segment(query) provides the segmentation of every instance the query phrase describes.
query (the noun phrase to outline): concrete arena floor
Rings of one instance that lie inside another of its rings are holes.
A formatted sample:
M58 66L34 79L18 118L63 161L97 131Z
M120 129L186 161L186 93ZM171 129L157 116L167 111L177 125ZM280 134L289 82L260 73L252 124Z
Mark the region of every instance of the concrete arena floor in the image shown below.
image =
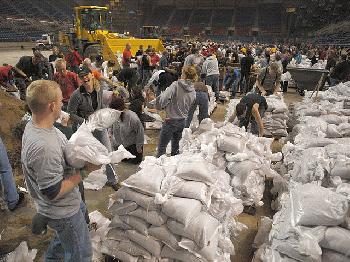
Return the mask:
M36 214L34 202L27 194L24 202L16 211L11 213L7 209L5 204L0 197L0 260L8 253L14 250L23 241L27 241L29 249L39 249L35 261L43 261L44 255L53 236L53 231L49 229L48 234L44 236L35 236L30 231L30 224L31 218ZM272 217L273 213L270 208L270 199L268 195L263 199L265 204L257 209L256 215L251 215L243 213L238 216L238 220L249 228L236 238L232 238L236 250L236 254L231 260L237 262L247 262L251 261L254 250L252 246L253 241L256 234L261 217L266 216ZM21 43L0 43L0 65L7 63L14 66L22 55L31 55L32 51L33 43L25 43L24 49L20 49ZM86 202L89 212L97 210L110 219L113 218L106 212L110 194L114 192L110 187L105 187L99 191L86 190L85 193ZM159 134L159 130L146 130L146 134L151 140L144 147L144 155L155 156ZM122 163L117 165L117 172L121 181L138 171L137 166ZM216 122L223 121L225 117L226 113L227 104L219 104L211 116L211 119ZM287 104L298 101L302 99L294 89L290 89L283 95ZM51 51L43 51L43 54L48 57Z

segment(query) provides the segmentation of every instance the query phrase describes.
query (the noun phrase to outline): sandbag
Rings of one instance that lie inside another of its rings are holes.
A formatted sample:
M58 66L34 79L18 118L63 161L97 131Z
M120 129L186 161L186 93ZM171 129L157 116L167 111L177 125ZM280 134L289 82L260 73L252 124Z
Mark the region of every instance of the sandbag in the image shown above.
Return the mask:
M122 182L122 185L136 189L151 195L155 195L155 194L160 192L161 183L164 178L164 172L160 167L156 165L151 165L153 166L147 166L143 168L138 172L137 173L132 175Z
M109 239L103 243L106 244L106 242L108 242L108 246L113 249L113 251L117 250L125 252L128 254L136 257L141 256L147 258L151 258L151 254L146 250L145 249L134 242L127 238L126 240L117 241Z
M189 224L192 218L198 215L202 207L202 205L200 201L193 199L174 197L172 197L166 202L162 205L162 210L167 216L172 218L180 222L186 226Z
M327 249L324 248L322 251L322 262L350 262L350 257L347 257L344 255L335 251Z
M132 229L132 228L121 220L120 219L118 216L115 216L112 220L110 224L109 223L109 227L118 229L125 230Z
M131 230L127 230L126 233L127 237L138 244L145 249L158 258L160 256L162 245L159 241L157 241L150 237L139 233L137 231Z
M350 231L346 229L339 227L330 227L326 230L324 239L320 242L320 247L330 249L338 252L350 258Z
M138 207L137 203L136 203L132 201L125 201L122 203L118 201L114 201L110 207L108 207L108 211L110 214L117 215L125 215L134 210Z
M119 216L120 220L127 224L138 231L142 234L147 235L148 233L149 223L146 221L140 218L127 215L122 215L124 216Z
M344 222L346 213L348 209L348 203L345 196L335 193L328 189L323 187L312 184L298 184L293 188L291 190L290 197L292 205L292 225L298 225L311 226L315 225L332 226L338 225Z
M141 193L135 191L130 188L126 187L121 187L115 194L116 197L120 199L132 201L136 202L139 205L148 210L156 210L160 209L160 205L155 204L154 201L154 197L151 197Z
M263 244L268 242L269 240L269 233L272 227L273 220L267 217L262 217L261 220L261 222L257 233L254 239L253 246L254 248L258 248Z
M245 146L245 140L234 137L230 137L222 135L217 139L217 143L218 149L219 149L223 151L236 154L241 152L244 150Z
M164 224L166 222L167 216L163 213L158 210L147 210L141 207L140 207L135 210L129 213L129 215L137 217L147 221L149 223L156 226L160 226Z
M136 262L138 261L138 257L135 257L123 251L117 250L113 248L113 241L111 245L108 244L108 241L106 241L104 245L102 245L101 249L101 253L105 254L120 260L120 261L127 262Z
M209 169L208 164L204 159L198 160L200 159L196 159L193 161L188 161L180 162L182 163L177 166L177 171L175 175L181 178L188 180L202 182L206 183L213 184L214 182L211 176L211 173Z
M172 258L180 261L187 262L201 262L201 260L194 255L192 254L188 251L184 249L182 249L179 251L175 251L166 245L164 245L161 252L161 257Z
M122 240L128 240L127 236L126 238L125 230L123 230L116 228L110 228L107 234L106 233L106 238L109 239L121 241Z
M161 241L170 247L174 250L180 250L179 241L182 239L177 235L173 234L165 225L163 225L158 227L156 226L150 226L149 230L148 231L149 235L155 238L156 239Z
M210 202L211 196L211 190L209 186L204 183L200 182L192 181L186 181L180 189L176 192L175 192L174 196L186 198L195 199L201 201L204 205L208 206Z
M167 222L168 229L175 234L183 236L188 238L192 240L201 248L208 246L216 230L220 224L220 222L209 214L205 212L201 212L196 216L195 216L187 227L175 220L169 219Z

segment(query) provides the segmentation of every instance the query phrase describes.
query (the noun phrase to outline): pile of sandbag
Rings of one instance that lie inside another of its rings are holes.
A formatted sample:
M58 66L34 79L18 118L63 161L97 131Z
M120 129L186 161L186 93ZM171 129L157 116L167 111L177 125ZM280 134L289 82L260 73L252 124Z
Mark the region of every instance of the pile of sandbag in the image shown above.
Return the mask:
M262 119L264 127L264 135L269 136L283 136L281 137L287 136L287 128L288 112L288 108L284 101L283 96L280 92L275 95L265 96L268 107ZM234 112L236 105L241 101L238 99L232 99L228 105L227 112L225 117L225 121L228 121L230 117ZM234 123L238 123L237 117Z
M107 211L115 216L109 225L110 229L102 243L103 253L126 262L135 261L230 261L230 255L234 253L234 247L230 239L230 233L238 233L243 229L243 225L235 221L235 217L243 211L242 201L234 197L230 185L230 176L223 170L219 170L213 165L209 163L199 154L188 154L184 153L173 157L162 156L161 158L147 157L141 164L142 169L122 182L123 187L118 190L111 201Z
M349 207L348 203L350 194L350 188L348 184L340 184L335 191L331 189L326 188L313 184L306 184L294 183L289 193L285 195L283 204L279 212L275 214L272 225L269 220L260 228L254 242L259 249L255 254L253 262L268 261L278 261L282 262L289 261L322 261L326 262L337 261L350 261L350 240ZM269 230L270 230L268 239L266 236Z
M262 137L258 137L249 133L245 132L244 128L240 128L232 123L215 123L208 119L203 120L198 129L192 133L190 129L185 129L180 144L180 152L200 153L208 162L214 164L218 169L225 170L230 174L230 184L234 193L234 196L242 200L244 205L248 206L254 204L260 206L265 186L265 178L279 176L276 172L271 169L271 162L281 160L281 154L272 154L270 147L272 139Z

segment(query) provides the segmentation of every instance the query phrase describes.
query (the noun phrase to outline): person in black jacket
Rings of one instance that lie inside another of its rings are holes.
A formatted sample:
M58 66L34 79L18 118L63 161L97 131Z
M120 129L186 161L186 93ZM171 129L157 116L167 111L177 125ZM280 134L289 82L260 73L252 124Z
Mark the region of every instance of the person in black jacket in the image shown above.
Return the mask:
M350 64L348 60L347 59L347 55L343 54L339 59L339 63L333 68L333 70L330 75L330 86L334 86L345 80L350 69Z

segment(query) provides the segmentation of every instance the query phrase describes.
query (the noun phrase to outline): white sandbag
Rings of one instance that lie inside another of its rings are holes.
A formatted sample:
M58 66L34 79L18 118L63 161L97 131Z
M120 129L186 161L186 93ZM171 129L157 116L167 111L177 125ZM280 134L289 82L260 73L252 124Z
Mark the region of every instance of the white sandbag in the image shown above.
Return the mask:
M335 226L344 222L346 213L348 209L348 203L346 197L342 195L333 192L329 189L312 184L296 184L296 186L291 189L290 197L292 205L292 211L291 215L292 219L292 225L299 225L310 226L314 225Z
M210 241L214 234L220 223L220 222L209 214L205 212L201 212L197 216L193 218L189 225L187 227L177 221L169 219L166 224L172 233L183 236L188 238L192 240L201 248L208 246Z
M149 223L146 221L140 218L127 215L122 215L124 216L119 216L120 220L132 227L132 228L145 235L149 234L148 233Z
M211 187L205 184L205 183L193 181L185 181L185 182L181 188L176 192L175 192L174 196L195 199L201 201L203 205L208 206L211 200L211 196L212 192Z
M148 210L156 210L160 209L160 205L155 204L154 201L154 197L151 197L141 193L135 191L130 188L126 187L121 187L115 194L116 197L120 199L133 201L137 203L139 205Z
M161 252L161 257L170 258L185 262L201 262L201 260L194 255L192 254L188 251L184 249L182 249L179 251L175 251L166 245L164 245Z
M126 201L122 202L118 201L114 201L108 208L108 212L111 214L116 215L125 215L138 208L138 204L132 201Z
M157 241L150 237L141 234L136 231L132 230L128 230L127 232L126 230L126 234L129 238L130 239L135 242L155 256L158 257L160 256L162 244L158 241Z
M149 230L148 231L149 235L155 238L156 239L161 241L173 249L178 251L180 249L179 242L181 239L180 237L174 234L164 225L160 226L150 226Z
M121 220L120 219L118 216L115 216L112 220L110 224L109 223L109 227L118 229L123 230L125 230L132 229L132 228Z
M190 159L185 160L182 162L177 167L177 171L175 175L179 177L187 180L196 181L213 184L213 180L211 176L211 172L209 168L208 163L204 159L200 159L196 158L192 160Z
M340 155L338 155L332 162L330 166L331 166L330 173L333 176L338 176L343 179L350 179L350 158L346 156Z
M320 120L321 119L328 123L329 124L333 124L338 125L343 122L345 122L345 119L341 117L334 114L329 114L331 115L324 115L320 116Z
M115 249L113 245L109 245L107 240L103 246L102 244L101 251L102 253L110 256L124 262L136 262L138 261L138 257L134 257L126 252Z
M343 141L339 141L339 143L330 144L326 146L325 145L325 149L330 159L331 158L335 158L339 155L344 155L348 157L350 157L350 146L346 143L341 142Z
M236 154L241 152L244 150L246 141L245 140L234 137L230 137L222 135L220 135L217 141L218 150L219 149L223 151Z
M326 230L324 239L320 242L320 247L330 249L338 252L341 253L350 258L350 231L346 229L339 227L330 227Z
M254 239L253 245L251 245L255 248L258 248L263 244L268 242L269 240L269 233L272 227L273 220L267 217L262 217L258 231Z
M128 240L128 238L126 236L125 230L123 230L116 228L110 228L107 234L106 233L106 238L109 239L121 241L122 240ZM130 228L131 230L131 227Z
M149 252L139 245L127 238L128 239L118 241L110 239L104 241L105 246L106 245L114 251L118 250L121 251L125 252L128 254L136 257L141 256L147 258L151 258L151 254Z
M325 137L330 138L337 138L342 137L341 133L338 130L337 126L334 124L328 124L326 134L328 135Z
M224 259L220 259L220 257L218 253L217 255L218 249L218 244L219 234L217 229L216 231L210 242L206 247L202 248L198 247L195 242L189 239L183 237L180 242L179 245L194 254L198 257L200 257L202 261L224 261Z
M132 175L122 182L122 185L139 190L140 191L153 195L160 192L161 183L164 178L164 172L160 167L156 165L151 165L153 166L147 166L143 168L138 172L137 173Z
M156 226L160 226L164 224L166 222L167 216L159 210L147 210L141 207L140 207L135 210L129 213L129 215L137 217L145 220L149 223Z
M338 252L328 249L323 249L322 252L322 262L350 262L350 257L346 257L346 256Z
M90 115L87 122L86 123L87 126L90 131L91 132L95 130L99 130L101 131L106 129L112 126L112 124L120 118L121 111L109 108L104 108L94 112L94 113Z
M35 258L37 253L37 249L34 249L30 250L29 251L26 240L20 243L20 244L15 250L7 255L5 261L8 262L33 262Z
M174 197L172 197L166 202L162 205L162 210L167 216L172 218L180 222L186 226L190 223L191 219L197 216L199 213L202 207L202 205L200 201L193 199Z
M257 167L257 163L249 160L245 161L239 162L231 162L227 165L227 169L230 173L232 175L239 181L237 185L242 185L250 173ZM234 186L232 183L231 181L231 185Z

